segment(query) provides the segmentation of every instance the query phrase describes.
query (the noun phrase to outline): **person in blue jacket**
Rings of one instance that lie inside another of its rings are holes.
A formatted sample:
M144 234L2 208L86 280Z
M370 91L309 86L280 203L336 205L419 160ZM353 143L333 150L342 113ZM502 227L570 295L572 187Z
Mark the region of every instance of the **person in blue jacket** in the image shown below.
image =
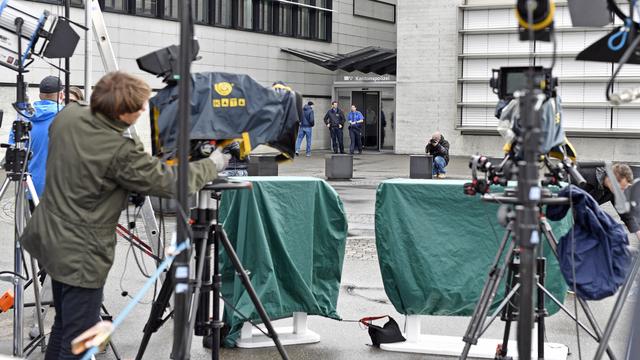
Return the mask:
M63 108L64 96L64 87L60 79L55 76L46 76L40 83L39 88L40 92L39 96L40 100L32 104L35 111L34 116L25 120L32 122L32 129L30 132L31 140L30 144L32 155L28 165L28 169L32 177L36 193L40 199L43 194L45 182L45 173L48 149L49 133L49 127L58 113ZM12 145L14 143L13 134L11 132L9 141Z
M352 105L351 110L348 114L347 119L349 123L350 147L350 154L354 154L355 149L357 149L359 154L363 153L362 152L362 130L364 123L364 117L361 112L357 111L356 105Z
M306 137L306 156L309 157L311 156L312 129L315 124L313 108L314 103L310 101L303 107L303 117L301 121L295 148L295 153L298 157L303 138Z

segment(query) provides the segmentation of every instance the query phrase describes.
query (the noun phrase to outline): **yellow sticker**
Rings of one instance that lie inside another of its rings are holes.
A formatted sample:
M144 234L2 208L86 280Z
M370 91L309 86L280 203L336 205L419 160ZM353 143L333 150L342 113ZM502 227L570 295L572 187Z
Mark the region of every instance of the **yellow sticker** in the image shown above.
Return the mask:
M219 99L214 99L213 102L213 107L216 108L221 106L221 103Z
M214 85L214 89L219 95L223 96L227 96L232 92L233 88L233 84L232 84L228 82L219 82L221 83L217 83Z
M238 106L244 107L245 105L245 99L243 98L239 98L238 101Z
M237 107L238 105L238 99L236 98L231 98L230 101L230 107Z
M222 98L221 101L221 106L224 107L228 107L229 105L229 99L227 98Z

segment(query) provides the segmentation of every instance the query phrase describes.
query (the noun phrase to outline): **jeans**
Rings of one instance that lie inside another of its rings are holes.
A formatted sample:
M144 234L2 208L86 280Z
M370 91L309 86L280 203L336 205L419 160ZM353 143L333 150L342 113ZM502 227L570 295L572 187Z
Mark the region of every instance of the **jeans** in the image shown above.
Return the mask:
M356 126L350 126L349 128L350 142L351 140L350 147L350 154L354 154L355 149L357 149L360 154L362 151L362 137L361 128Z
M306 154L309 155L311 154L312 131L312 127L300 127L298 134L296 143L295 148L295 153L298 154L300 149L300 147L304 137L306 137Z
M338 127L331 127L330 129L331 137L332 149L334 153L338 153L338 151L342 154L344 153L343 138L343 129Z
M435 156L433 159L432 171L432 175L443 174L447 173L446 172L445 168L447 165L446 160L441 156Z
M71 353L71 341L83 332L96 324L100 318L100 311L103 298L103 288L95 289L84 288L67 285L51 279L55 311L55 317L45 355L45 360L64 360L81 359L82 354L77 356Z

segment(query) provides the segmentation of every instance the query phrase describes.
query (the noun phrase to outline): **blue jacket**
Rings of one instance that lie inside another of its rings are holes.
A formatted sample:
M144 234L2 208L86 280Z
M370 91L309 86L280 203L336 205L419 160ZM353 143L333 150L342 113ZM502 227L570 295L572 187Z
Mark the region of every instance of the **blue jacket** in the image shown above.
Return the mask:
M364 117L361 112L357 111L353 112L349 112L347 118L351 126L353 126L360 127L364 120Z
M559 197L571 197L574 209L574 228L561 238L558 248L558 253L561 271L568 285L573 288L572 233L575 238L575 267L577 295L586 300L598 300L613 295L625 279L632 259L627 249L628 243L627 235L622 225L617 223L612 217L599 207L598 203L586 192L573 184L559 191ZM547 208L546 215L551 220L561 220L569 210L569 205L552 205Z
M314 113L312 107L308 105L305 105L303 109L303 117L301 121L301 127L313 127L315 124L314 117Z
M32 122L32 129L30 133L31 137L31 146L32 156L29 162L28 168L32 176L37 195L41 198L44 190L49 137L49 127L57 114L62 109L64 105L59 104L54 101L48 100L42 100L32 103L35 110L35 115L28 120ZM13 132L10 132L9 142L14 144Z

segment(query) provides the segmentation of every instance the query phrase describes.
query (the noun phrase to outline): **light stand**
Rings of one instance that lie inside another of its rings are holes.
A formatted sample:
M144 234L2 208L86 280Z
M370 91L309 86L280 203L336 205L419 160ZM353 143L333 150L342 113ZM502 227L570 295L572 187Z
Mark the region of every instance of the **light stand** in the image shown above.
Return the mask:
M180 5L180 51L179 74L179 108L178 112L179 130L177 146L178 164L177 195L177 244L191 240L186 237L187 232L188 196L188 173L189 135L191 119L190 114L191 84L190 78L191 58L191 43L193 36L193 32L191 0L181 0ZM180 360L189 359L190 354L187 350L190 344L186 343L188 338L189 302L189 267L190 251L183 251L176 257L173 274L175 284L174 337L172 353L175 359Z
M65 58L65 88L64 92L65 96L65 104L68 104L70 100L69 98L70 94L69 91L70 85L70 59L67 55ZM70 4L71 0L65 0L65 18L70 19ZM88 2L89 1L85 1L85 6L89 8Z

